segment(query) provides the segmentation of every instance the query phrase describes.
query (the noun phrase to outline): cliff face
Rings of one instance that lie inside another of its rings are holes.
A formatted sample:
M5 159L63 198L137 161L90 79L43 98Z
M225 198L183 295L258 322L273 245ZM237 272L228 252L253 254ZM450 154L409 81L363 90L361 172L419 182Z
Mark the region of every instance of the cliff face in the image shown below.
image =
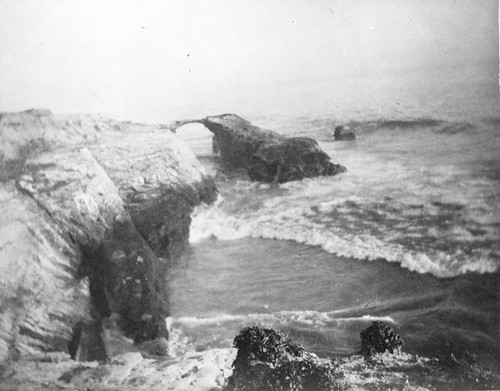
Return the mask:
M212 202L216 196L215 186L190 150L170 132L160 127L119 122L100 117L80 116L56 116L47 111L30 110L25 112L0 114L0 212L3 216L0 226L0 360L43 351L59 350L66 351L72 328L80 318L102 319L116 313L120 328L127 336L137 341L166 336L165 319L168 309L162 275L169 258L176 256L187 243L191 210L201 202Z

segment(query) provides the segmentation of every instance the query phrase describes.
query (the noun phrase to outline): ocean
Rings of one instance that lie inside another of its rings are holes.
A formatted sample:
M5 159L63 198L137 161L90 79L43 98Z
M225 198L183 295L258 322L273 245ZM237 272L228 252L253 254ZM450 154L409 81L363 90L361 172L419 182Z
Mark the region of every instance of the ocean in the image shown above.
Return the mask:
M361 347L359 333L375 320L381 320L395 327L405 341L404 351L417 355L445 359L471 354L489 368L500 367L500 123L496 86L473 79L461 93L434 91L424 100L419 96L380 107L381 97L367 106L355 106L352 99L341 107L332 103L330 113L273 115L257 115L245 117L254 124L290 136L307 136L316 140L333 161L347 167L347 172L333 177L322 177L274 185L251 182L244 171L229 171L212 151L210 133L200 125L189 125L178 129L179 136L189 144L209 173L215 176L220 196L214 205L197 207L192 217L189 252L171 265L168 277L171 316L168 320L172 343L181 351L207 351L231 346L233 338L244 325L263 325L279 329L321 357L344 356L354 353ZM332 133L336 125L349 126L356 134L356 141L333 141Z

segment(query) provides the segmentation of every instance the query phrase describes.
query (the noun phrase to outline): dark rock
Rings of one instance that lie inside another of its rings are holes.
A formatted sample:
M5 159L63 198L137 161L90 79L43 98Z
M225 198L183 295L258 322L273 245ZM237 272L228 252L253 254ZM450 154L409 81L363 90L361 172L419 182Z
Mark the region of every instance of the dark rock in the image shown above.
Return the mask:
M248 172L250 179L268 183L275 182L280 183L307 178L321 176L329 176L338 174L347 171L344 167L340 165L333 164L330 160L329 156L320 149L316 141L309 138L302 138L294 137L263 144L253 155L248 166Z
M361 337L361 353L368 356L377 353L382 353L386 352L393 353L399 353L404 343L401 337L389 326L379 321L374 321L370 327L360 333Z
M72 338L69 344L68 349L72 359L78 361L102 361L109 358L103 332L102 322L100 320L90 319L88 320L80 320L73 328Z
M212 151L215 155L219 155L220 153L220 147L215 136L212 139Z
M334 131L333 136L335 141L355 140L356 138L355 133L348 127L342 126L337 126Z
M237 391L264 391L299 390L333 390L335 385L333 372L334 368L331 362L323 362L315 355L304 351L302 347L274 330L260 327L248 327L243 329L234 341L234 345L238 350L236 358L233 363L233 374L229 377L226 390Z
M217 191L212 178L206 176L197 187L190 186L176 187L163 189L159 195L151 198L137 198L131 197L127 208L137 229L157 255L166 259L176 258L189 246L189 238L191 218L191 214L196 206L203 202L209 204L216 200Z
M107 236L98 250L87 259L88 264L90 292L96 309L100 317L108 317L115 313L119 315L119 324L126 336L138 342L164 337L168 338L165 320L168 315L166 302L165 277L165 266L160 261L137 231L129 216L118 216L112 230Z
M304 137L286 137L274 132L262 129L253 125L248 121L234 114L226 114L218 116L208 117L200 121L214 134L214 143L220 151L223 160L231 168L247 168L250 179L268 183L280 183L312 177L338 174L345 171L344 167L332 163L329 156L319 148L317 142L312 139Z

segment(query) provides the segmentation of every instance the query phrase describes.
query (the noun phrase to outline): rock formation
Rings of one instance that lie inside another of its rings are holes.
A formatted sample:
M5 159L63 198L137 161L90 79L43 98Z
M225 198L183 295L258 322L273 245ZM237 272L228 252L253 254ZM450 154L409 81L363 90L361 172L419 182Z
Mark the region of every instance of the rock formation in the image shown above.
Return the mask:
M189 148L172 134L159 127L120 122L100 117L82 116L57 116L45 110L30 110L25 112L0 114L0 211L3 217L0 226L0 361L45 351L66 351L74 326L75 332L72 349L81 356L103 358L103 352L79 345L84 340L95 340L97 345L106 345L87 333L101 332L100 321L114 314L124 335L138 342L167 336L165 317L169 314L162 273L169 258L177 255L188 242L190 214L194 206L202 202L212 202L216 196L215 186Z
M226 391L268 391L293 390L326 391L336 389L335 384L334 368L331 362L327 360L322 361L315 355L307 352L299 345L274 330L260 327L248 327L243 329L234 341L234 347L238 349L236 358L233 363L233 374L229 377Z
M240 117L230 114L193 121L177 121L171 125L143 125L92 116L73 115L59 116L47 110L30 110L19 113L0 113L0 211L3 217L0 226L0 316L0 361L44 351L67 351L70 340L73 357L82 359L105 358L108 350L104 325L111 316L125 338L138 343L168 336L165 323L169 308L163 276L169 259L177 256L188 245L190 214L196 204L214 202L217 189L192 152L173 132L177 126L193 122L203 123L213 134L225 162L232 167L246 168L252 179L267 182L282 182L320 175L333 175L345 169L335 165L313 140L305 138L289 138L258 128Z
M378 353L401 353L401 349L404 344L403 340L391 327L380 321L374 321L371 326L360 333L361 339L361 353L368 356Z
M333 136L335 141L355 140L356 138L355 133L348 127L344 126L337 126L334 131Z
M322 151L315 140L304 137L286 137L277 133L259 128L248 121L234 114L226 114L217 116L212 116L199 120L177 121L171 125L170 129L174 130L183 125L189 123L199 122L214 134L214 151L220 152L221 157L229 168L246 168L251 180L269 183L280 183L318 176L330 176L346 171L345 167L331 162L329 156Z

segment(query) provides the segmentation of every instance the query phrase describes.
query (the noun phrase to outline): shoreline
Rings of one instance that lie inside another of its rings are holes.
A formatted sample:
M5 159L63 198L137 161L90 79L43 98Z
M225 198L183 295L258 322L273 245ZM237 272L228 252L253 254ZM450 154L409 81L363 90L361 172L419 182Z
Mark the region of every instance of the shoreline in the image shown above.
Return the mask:
M162 326L171 309L164 302L166 293L162 277L172 260L187 247L192 211L197 204L214 202L217 189L191 150L162 126L136 124L89 116L54 116L48 111L29 110L24 112L3 114L0 119L0 133L5 141L2 146L2 171L1 206L4 217L0 250L2 267L16 272L4 275L0 295L3 304L0 343L1 375L7 391L27 387L42 389L49 386L76 389L92 386L96 389L139 389L148 383L152 388L165 387L172 378L177 379L174 386L196 389L203 382L220 389L228 376L235 352L232 348L185 353L180 356L169 356L163 342L172 331ZM418 356L406 355L392 359L381 358L376 363L361 361L359 356L346 357L340 368L350 375L350 385L371 386L364 380L382 377L387 385L399 386L407 371L420 370L423 365ZM85 336L99 333L99 348L112 356L109 362L96 363L95 359L102 357L86 348L78 350ZM72 330L79 319L87 320L75 341L74 354L88 363L71 360L65 346L71 338ZM263 155L257 170L265 170L267 156ZM282 170L265 177L280 181ZM148 376L156 372L161 372L149 382ZM334 175L319 168L320 175ZM230 142L226 139L224 148L228 149ZM121 316L114 320L112 312Z

